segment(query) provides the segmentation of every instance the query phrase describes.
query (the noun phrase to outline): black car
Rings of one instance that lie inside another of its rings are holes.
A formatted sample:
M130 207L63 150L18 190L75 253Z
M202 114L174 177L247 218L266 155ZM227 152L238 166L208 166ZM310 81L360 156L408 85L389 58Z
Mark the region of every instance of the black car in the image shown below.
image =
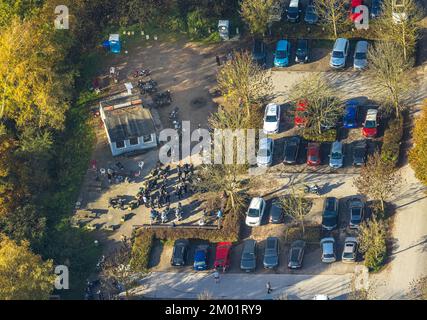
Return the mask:
M266 56L267 58L266 50L266 46L264 42L263 41L259 39L255 39L253 43L252 52L252 57L255 62L261 66L263 66L263 68L266 64Z
M295 240L291 245L290 252L289 250L288 268L293 269L301 268L303 260L305 247L305 242L301 240Z
M309 45L308 40L304 39L300 39L298 41L297 39L296 54L295 62L298 63L305 63L309 61Z
M297 162L297 158L300 144L301 140L298 136L295 136L285 141L284 154L284 160L283 162L287 164L294 164Z
M189 240L183 239L179 239L175 241L171 260L171 265L174 266L184 266L186 263L188 254Z
M244 241L244 245L242 253L240 268L244 271L249 272L255 271L256 267L256 251L257 245L256 241L252 239L249 239Z
M300 17L301 10L300 7L300 1L298 0L291 0L289 6L287 10L287 20L292 23L295 23L299 21Z
M322 215L322 227L327 230L330 231L336 228L338 224L338 199L334 197L327 197L324 202L324 205Z
M266 240L266 244L265 248L263 264L265 269L272 269L277 267L279 263L279 239L276 237L268 237Z
M352 229L358 229L364 217L364 204L362 200L360 198L354 197L349 201L350 219L349 227Z
M364 163L365 165L367 149L367 144L366 140L358 140L360 141L355 141L353 147L353 165L356 166L362 166Z
M371 18L376 18L380 16L381 14L381 12L382 0L372 0L371 5L370 14Z
M283 211L281 207L280 207L278 203L273 203L270 208L270 222L274 224L278 224L283 222Z
M307 24L315 24L318 22L319 18L317 14L315 6L313 4L309 4L306 9L304 20Z

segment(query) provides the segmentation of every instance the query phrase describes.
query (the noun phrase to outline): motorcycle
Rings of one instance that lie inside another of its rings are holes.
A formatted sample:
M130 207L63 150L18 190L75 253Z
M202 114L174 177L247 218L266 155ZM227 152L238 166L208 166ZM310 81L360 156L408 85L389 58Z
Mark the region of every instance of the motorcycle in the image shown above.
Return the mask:
M133 77L135 78L149 76L151 73L150 69L146 68L148 69L138 69L133 72Z
M150 79L149 81L145 82L141 80L138 81L138 86L140 89L141 94L152 94L156 92L157 92L157 84L155 81Z
M177 119L178 117L179 107L174 107L174 108L169 114L169 120L171 120L172 121Z
M312 185L304 185L304 193L310 193L318 195L320 195L320 187L316 184Z
M159 107L167 105L170 105L172 102L171 94L170 90L167 90L167 91L160 93L159 93L155 95L153 100L156 106Z
M158 212L155 210L151 210L150 215L150 224L153 224L154 222L154 224L158 222Z
M109 198L109 202L108 207L113 207L114 209L119 208L124 209L125 203L125 199L117 197L113 198Z
M161 223L164 224L162 223L167 223L168 221L167 214L167 210L166 210L162 212L161 215Z

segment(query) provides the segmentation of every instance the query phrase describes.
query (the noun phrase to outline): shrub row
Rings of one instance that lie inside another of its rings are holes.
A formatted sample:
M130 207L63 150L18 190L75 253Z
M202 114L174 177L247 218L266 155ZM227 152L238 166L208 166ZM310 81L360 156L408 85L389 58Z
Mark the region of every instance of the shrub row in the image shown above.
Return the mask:
M319 142L333 142L336 140L337 134L337 130L335 129L331 129L323 131L320 135L317 131L311 129L305 128L303 131L302 137L306 140L308 141Z
M142 232L136 237L132 247L131 258L130 264L134 270L140 272L144 272L148 269L151 251L153 246L154 238L154 234L147 230L149 232Z
M381 156L383 160L389 162L394 163L392 164L396 166L399 158L401 141L403 136L403 116L398 119L394 119L390 120L388 127L385 131L383 141L381 152Z

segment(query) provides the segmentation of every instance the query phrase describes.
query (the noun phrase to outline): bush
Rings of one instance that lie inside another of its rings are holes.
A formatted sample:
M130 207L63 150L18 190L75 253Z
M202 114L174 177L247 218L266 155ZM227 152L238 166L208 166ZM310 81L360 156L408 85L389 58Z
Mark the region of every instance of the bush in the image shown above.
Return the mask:
M400 146L403 135L403 120L401 116L399 119L394 119L390 121L388 127L385 132L384 135L383 143L381 151L381 156L383 160L393 163L393 165L397 165L399 157L400 150Z
M305 140L309 141L318 142L333 142L336 140L337 134L337 130L335 129L331 129L323 131L320 135L317 131L309 128L304 128L302 136Z
M199 9L196 10L191 12L190 12L187 17L187 23L188 33L191 38L195 38L199 39L208 36L209 32L209 29L213 27L213 25L212 21L204 16L203 12Z
M427 141L427 101L425 101L423 107L421 115L416 119L413 134L414 147L410 151L409 156L409 160L411 167L415 170L415 175L423 184L427 185L427 163L426 159Z
M148 230L146 232L142 232L135 240L132 247L131 258L130 264L133 270L140 272L144 272L148 269L152 247L153 245L154 237L153 233Z
M364 264L369 270L369 271L378 272L384 263L387 256L387 246L386 242L387 236L387 227L385 222L381 220L373 218L366 221L361 224L358 237L359 241L359 251L363 254L365 259Z

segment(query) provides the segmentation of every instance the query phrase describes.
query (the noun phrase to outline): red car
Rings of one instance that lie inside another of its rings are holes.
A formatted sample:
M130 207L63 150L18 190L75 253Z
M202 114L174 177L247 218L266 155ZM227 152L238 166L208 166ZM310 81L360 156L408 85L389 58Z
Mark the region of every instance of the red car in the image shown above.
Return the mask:
M378 115L378 111L375 109L369 109L366 116L365 121L363 124L362 133L365 137L374 137L377 135L378 119L377 120Z
M308 144L307 157L307 165L313 166L320 165L321 161L320 156L320 144L318 143L310 143Z
M232 244L231 242L221 242L217 244L216 253L214 264L214 268L217 269L221 269L224 271L229 268L230 264L230 260L229 255L230 257L230 251Z
M357 17L361 15L361 13L355 13L355 8L360 5L363 5L363 0L351 0L350 11L349 16L351 20L351 21L355 21Z
M305 126L306 120L303 116L303 112L304 112L307 105L307 100L301 100L299 101L298 101L295 112L294 121L295 126L301 127L299 126Z

